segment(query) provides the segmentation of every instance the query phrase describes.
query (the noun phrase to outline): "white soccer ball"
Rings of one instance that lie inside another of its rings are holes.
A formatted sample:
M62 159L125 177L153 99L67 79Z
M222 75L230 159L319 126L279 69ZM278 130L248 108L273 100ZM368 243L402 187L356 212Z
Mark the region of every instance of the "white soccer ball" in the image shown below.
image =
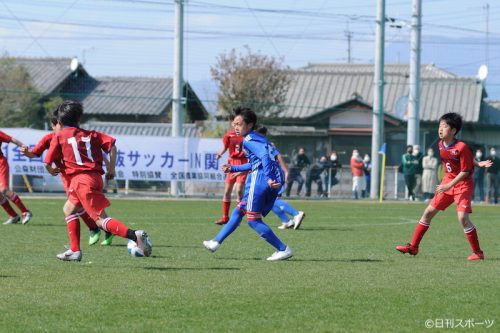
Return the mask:
M129 254L135 257L143 257L144 255L141 249L138 247L136 242L132 240L129 240L127 244L127 250Z

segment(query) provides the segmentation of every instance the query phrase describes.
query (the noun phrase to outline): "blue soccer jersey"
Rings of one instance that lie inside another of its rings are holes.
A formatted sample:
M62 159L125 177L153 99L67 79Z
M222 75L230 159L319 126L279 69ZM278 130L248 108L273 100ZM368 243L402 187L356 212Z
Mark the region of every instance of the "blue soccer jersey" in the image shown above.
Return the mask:
M247 177L244 196L240 204L240 208L246 211L248 220L257 219L267 215L272 208L280 189L274 189L269 186L268 181L271 180L279 183L284 184L284 174L276 158L279 153L273 145L267 141L265 137L253 131L245 137L243 144L243 149L249 161L246 165L232 166L230 171L235 172L251 170Z

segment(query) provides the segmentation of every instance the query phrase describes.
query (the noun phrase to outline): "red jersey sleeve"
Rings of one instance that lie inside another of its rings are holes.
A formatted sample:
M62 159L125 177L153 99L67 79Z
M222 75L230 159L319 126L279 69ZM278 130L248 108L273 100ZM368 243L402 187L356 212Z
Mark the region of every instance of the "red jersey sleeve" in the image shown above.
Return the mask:
M472 152L470 148L467 144L463 144L461 151L460 158L460 171L463 172L468 172L472 173L473 169L474 169Z
M12 138L12 137L1 131L0 132L0 143L4 142L8 143L11 142Z
M58 135L53 135L49 146L48 151L44 159L44 163L51 164L54 162L62 160L62 150L60 145L59 144Z
M45 150L49 149L51 141L54 136L55 132L50 132L52 133L47 134L44 136L42 138L37 144L34 148L31 149L32 153L40 157L43 153Z
M97 138L100 145L101 149L107 153L111 150L111 148L115 145L116 139L106 134L99 132L95 132L96 138Z
M231 132L226 132L226 133L223 138L223 144L226 149L228 149L230 144L230 137L229 133Z

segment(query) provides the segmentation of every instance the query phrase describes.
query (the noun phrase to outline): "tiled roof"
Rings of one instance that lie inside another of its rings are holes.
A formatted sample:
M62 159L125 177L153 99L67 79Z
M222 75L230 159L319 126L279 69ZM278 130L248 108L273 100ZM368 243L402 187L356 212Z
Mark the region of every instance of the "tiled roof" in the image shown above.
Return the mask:
M42 94L48 94L53 92L73 73L70 69L71 58L11 58L15 64L24 66L30 75L33 84L36 90ZM79 70L82 70L81 66Z
M345 65L330 66L325 65L308 67L292 72L292 82L286 98L285 109L278 117L285 118L306 119L320 112L337 106L351 100L355 97L369 105L373 105L373 65ZM456 77L432 66L423 66L429 74L422 81L420 105L420 120L425 121L437 121L443 113L452 111L460 113L466 122L478 122L483 88L482 84L473 78ZM403 69L403 65L388 65L385 76L384 97L384 111L389 114L404 120L409 90L409 81L406 73ZM316 71L320 68L324 68L324 71ZM349 67L352 67L352 71L348 71Z
M154 136L167 137L171 136L172 128L171 123L140 123L118 122L94 122L90 121L81 126L86 129L93 130L105 133L109 135L120 135L143 136ZM200 135L199 128L195 124L185 123L183 126L183 132L185 137L199 137Z
M87 96L81 99L85 106L85 113L90 114L111 115L115 114L124 115L130 114L137 115L159 115L166 109L171 102L172 94L172 79L162 78L120 77L97 77L95 85L91 90Z

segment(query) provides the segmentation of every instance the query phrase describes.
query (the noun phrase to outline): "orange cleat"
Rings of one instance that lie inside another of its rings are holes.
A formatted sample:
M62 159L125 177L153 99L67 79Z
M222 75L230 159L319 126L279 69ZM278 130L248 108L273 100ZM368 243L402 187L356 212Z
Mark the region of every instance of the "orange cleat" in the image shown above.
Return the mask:
M409 243L408 243L405 245L397 246L396 249L397 250L402 253L408 253L411 255L417 255L418 253L418 247L416 247L412 245Z
M471 255L466 259L470 261L479 260L484 260L484 256L483 252L475 252L471 254Z

